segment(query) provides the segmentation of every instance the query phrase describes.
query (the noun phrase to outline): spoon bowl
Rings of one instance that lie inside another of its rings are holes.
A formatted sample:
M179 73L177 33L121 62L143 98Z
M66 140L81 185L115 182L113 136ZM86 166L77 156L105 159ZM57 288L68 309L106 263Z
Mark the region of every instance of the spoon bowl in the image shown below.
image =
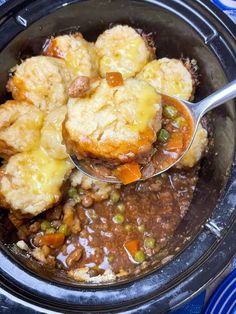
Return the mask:
M183 152L180 157L166 167L150 175L140 179L137 181L142 181L161 174L166 171L172 167L182 159L189 150L194 140L199 123L204 114L213 109L236 97L236 79L225 86L215 92L204 99L196 103L192 103L188 101L181 100L174 97L163 95L161 96L167 97L172 100L172 104L177 102L185 108L192 120L193 124L192 133L191 138L187 147ZM86 175L96 180L117 184L123 183L115 177L110 175L102 174L92 165L88 165L85 160L80 160L74 155L70 155L70 158L76 168Z

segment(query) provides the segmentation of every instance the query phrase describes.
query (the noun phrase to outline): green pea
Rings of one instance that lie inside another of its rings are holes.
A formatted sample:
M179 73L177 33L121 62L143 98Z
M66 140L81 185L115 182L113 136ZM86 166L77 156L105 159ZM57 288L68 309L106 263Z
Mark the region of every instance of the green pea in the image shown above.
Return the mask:
M117 206L117 208L121 213L125 212L125 207L124 203L119 203Z
M86 211L88 215L91 219L96 219L97 217L96 211L95 210L90 208L91 209L87 209L87 211Z
M127 223L124 227L127 232L130 232L132 229L132 225L128 224Z
M167 118L174 119L178 114L178 109L177 111L176 107L169 105L170 106L165 106L163 110L163 115Z
M169 132L165 129L161 129L158 136L158 140L161 142L166 142L168 140L170 136Z
M145 239L144 243L146 248L153 249L155 245L155 239L151 237L149 237Z
M45 233L48 234L54 234L56 230L54 229L56 228L51 228L53 227L49 228L48 228Z
M80 203L81 201L81 199L79 195L78 194L74 196L73 199L76 203Z
M111 200L113 203L117 203L119 201L120 197L120 193L117 191L113 191L110 196Z
M119 214L115 215L112 219L114 223L118 224L122 224L123 223L125 218L124 217L122 214Z
M107 259L109 263L112 263L114 259L114 257L112 256L108 256Z
M64 234L65 236L69 236L70 235L70 231L68 227L68 225L64 224L60 225L60 226L58 230L58 232Z
M161 176L163 179L167 179L168 178L168 174L165 172L161 174Z
M73 198L78 195L77 189L74 187L70 187L72 188L69 188L68 192L68 196L71 198Z
M76 203L80 203L81 201L81 199L79 195L78 196L78 192L76 188L72 187L68 190L68 196L73 199Z
M155 251L156 253L160 251L161 249L162 248L158 245L155 246Z
M186 124L187 123L185 119L186 118L184 118L180 116L180 117L175 118L173 122L174 127L179 128L183 128Z
M46 220L42 221L42 222L40 226L41 230L44 231L45 231L51 227L50 224L50 222Z
M142 263L145 259L145 256L143 251L140 250L136 252L134 256L134 260L138 263Z
M139 232L143 233L145 229L144 225L140 225L137 227Z

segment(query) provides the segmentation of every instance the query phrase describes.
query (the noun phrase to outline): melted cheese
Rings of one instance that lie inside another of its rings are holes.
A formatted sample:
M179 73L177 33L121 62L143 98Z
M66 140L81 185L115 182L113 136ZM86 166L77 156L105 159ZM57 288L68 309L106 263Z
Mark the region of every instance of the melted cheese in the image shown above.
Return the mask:
M78 76L83 75L92 77L97 76L98 66L98 62L94 45L93 43L90 43L85 40L80 33L76 33L72 35L64 35L56 37L51 40L48 48L46 52L47 55L64 59L67 67L71 75L72 79L74 79Z
M32 105L26 102L20 102L13 100L11 100L0 106L0 153L3 157L12 155L19 152L24 152L29 151L35 149L39 146L40 136L40 130L42 126L43 122L44 115L39 109Z
M66 161L57 160L50 157L42 150L37 150L29 153L29 159L27 160L23 158L19 162L19 174L24 182L26 182L29 184L30 192L36 194L40 194L45 193L50 194L55 200L60 192L61 180L64 176L67 171L70 167L70 164Z
M142 89L142 91L137 100L137 104L136 121L135 121L139 131L141 132L144 131L147 126L154 118L157 112L161 110L160 104L161 102L160 96L158 95L157 94L151 86L147 85Z
M63 107L57 108L55 109L46 116L43 127L41 131L41 145L47 152L52 158L59 159L64 159L68 158L68 154L66 152L66 148L64 144L63 145L62 134L62 124L65 118L65 117L67 110L66 106L61 106Z
M136 77L147 82L155 88L157 92L182 99L189 100L192 94L193 90L193 80L191 74L180 60L174 59L163 58L158 60L154 60L146 65L143 69Z
M128 154L131 158L135 158L135 155L148 150L152 144L156 139L156 125L159 130L161 123L161 98L152 86L143 81L132 79L125 80L123 86L111 87L107 84L106 80L102 79L93 94L88 97L70 99L68 103L68 111L64 126L68 135L64 137L65 142L70 138L75 144L72 150L75 152L80 150L84 154L88 153L98 157L111 158L122 158Z
M37 107L42 111L48 113L54 109L66 104L68 99L67 89L69 84L71 83L71 77L65 65L65 61L56 58L44 56L36 56L27 59L19 65L17 65L13 76L10 78L7 84L8 91L12 92L13 98L19 101L27 101Z
M104 78L107 72L121 72L124 78L128 78L133 76L137 73L146 65L148 61L152 59L152 54L150 50L141 36L132 28L128 26L119 25L107 30L99 36L95 44L99 58L99 65L100 75Z
M1 171L2 179L0 185L0 192L13 209L19 210L23 213L29 213L33 215L36 215L50 207L60 200L61 194L60 189L65 178L70 173L72 166L68 160L57 160L50 157L46 152L41 149L25 153L21 153L11 157L5 167Z

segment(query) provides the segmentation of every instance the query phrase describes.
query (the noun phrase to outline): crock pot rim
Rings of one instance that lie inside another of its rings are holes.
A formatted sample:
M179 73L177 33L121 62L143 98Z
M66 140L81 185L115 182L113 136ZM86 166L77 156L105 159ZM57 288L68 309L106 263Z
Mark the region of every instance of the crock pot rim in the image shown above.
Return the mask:
M17 12L14 9L14 5L19 6L20 4L20 7L21 11L24 7L23 6L28 1L13 0L14 4L13 3L9 4L10 10L11 11L12 9L12 14L9 15L8 16L6 12L6 19L5 21ZM234 184L233 179L235 177L236 173L235 172L233 177L232 175L233 171L231 174L228 184L226 188L227 193L226 194L230 191L230 187L232 188L234 187L230 186ZM212 240L215 244L215 237L207 230L203 230L203 232L198 236L200 236L205 232L206 236L211 238L210 239L210 243ZM226 17L223 18L224 23L221 25L230 25L229 21L230 20ZM3 265L5 261L7 263L6 256L2 255L2 251L0 256L3 261ZM7 10L6 8L8 4L7 2L4 6L4 10L9 13L9 9ZM157 4L161 1L146 1ZM181 301L180 299L179 302L175 304L172 305L172 307L178 305ZM201 5L202 5L202 1L195 1L197 2ZM27 7L29 2L33 5L33 1L29 1L27 4ZM103 288L108 289L111 287L106 286ZM215 10L220 12L221 11L216 8L214 8ZM230 254L233 252L231 252L228 257L229 259L232 255ZM211 275L209 279L210 280L211 280L213 275ZM136 280L143 280L143 278L140 278ZM9 273L8 275L10 276L14 275ZM19 31L24 29L25 28L21 28ZM4 275L5 279L8 277ZM65 2L63 1L56 1L59 2ZM233 167L233 170L235 170L235 167ZM218 244L216 248L220 246ZM168 264L175 262L173 261ZM233 27L232 29L232 34L233 32ZM235 217L232 217L232 219L235 218ZM197 272L197 269L194 270ZM236 163L236 159L235 157L235 161ZM223 198L226 196L225 194ZM177 257L175 259L179 257L177 255ZM118 283L118 287L119 289L119 285ZM85 287L89 289L87 286ZM153 295L153 299L154 301L154 297ZM97 310L97 306L96 304L96 308ZM2 18L4 18L3 15ZM192 293L188 294L191 295L191 294ZM195 239L196 240L199 238ZM112 286L111 289L113 288ZM90 288L93 289L95 288ZM145 301L147 300L146 298ZM235 212L234 215L235 216Z
M201 5L201 6L212 14L231 34L235 39L236 36L235 25L233 21L215 5L210 1L202 0L195 0L196 3ZM34 0L10 0L12 1L8 1L1 5L0 16L0 23L1 25L1 20L4 21L4 19L9 17L15 14L18 10L22 9L24 5L27 5L34 2ZM144 0L155 4L156 0ZM76 2L81 1L85 1L83 0L75 0L73 1ZM189 1L190 0L186 0L186 4L188 5ZM61 0L62 4L63 3L65 1ZM69 1L71 2L74 0Z

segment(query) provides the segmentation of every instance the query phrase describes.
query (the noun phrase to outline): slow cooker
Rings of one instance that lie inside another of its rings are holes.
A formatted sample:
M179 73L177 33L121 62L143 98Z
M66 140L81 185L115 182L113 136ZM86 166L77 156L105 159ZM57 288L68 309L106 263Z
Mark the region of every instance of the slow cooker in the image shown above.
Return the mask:
M164 313L191 299L214 280L227 266L236 251L236 195L235 136L236 120L234 103L230 102L212 112L214 145L201 165L200 176L190 209L176 231L174 239L166 250L166 256L160 261L153 261L152 265L140 275L116 283L100 285L74 283L67 281L62 275L60 278L37 263L22 256L13 244L15 235L7 231L4 210L1 215L0 238L1 242L0 261L2 288L18 302L41 308L42 313L47 310L65 313L99 312L130 313L141 312ZM22 58L38 54L45 39L54 34L81 31L88 40L93 40L108 27L117 23L126 24L142 29L147 33L152 32L157 46L157 54L159 58L165 56L172 58L189 57L197 60L200 70L201 85L197 92L196 102L236 77L236 58L235 25L218 9L208 0L144 0L67 0L41 1L25 0L12 0L2 7L0 13L0 94L2 102L6 97L5 86L9 69Z

